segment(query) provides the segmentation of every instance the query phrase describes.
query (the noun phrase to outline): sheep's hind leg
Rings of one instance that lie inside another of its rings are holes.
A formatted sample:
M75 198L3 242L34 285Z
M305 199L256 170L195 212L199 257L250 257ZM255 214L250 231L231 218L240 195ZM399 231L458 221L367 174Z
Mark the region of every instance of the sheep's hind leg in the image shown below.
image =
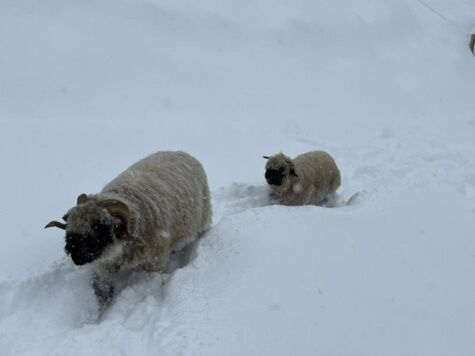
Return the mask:
M333 192L328 195L325 198L321 204L328 208L333 208L338 206L339 204L338 200L338 196L336 192Z

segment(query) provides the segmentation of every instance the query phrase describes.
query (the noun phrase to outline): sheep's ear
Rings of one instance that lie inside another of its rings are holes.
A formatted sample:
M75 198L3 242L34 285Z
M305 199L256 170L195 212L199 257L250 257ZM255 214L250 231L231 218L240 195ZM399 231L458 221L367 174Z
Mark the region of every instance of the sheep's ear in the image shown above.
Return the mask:
M290 175L297 177L299 176L297 175L294 168L291 168L289 174L290 172Z
M263 156L264 159L269 159L271 157L269 156Z
M86 202L87 202L88 199L86 194L82 193L84 194L80 194L77 198L77 205L82 204Z
M130 211L127 205L124 203L120 201L112 199L101 202L100 205L103 206L113 217L117 217L121 219L125 225L126 227L129 223L131 218Z
M50 221L45 227L45 228L56 227L61 229L64 230L66 229L66 224L56 221Z

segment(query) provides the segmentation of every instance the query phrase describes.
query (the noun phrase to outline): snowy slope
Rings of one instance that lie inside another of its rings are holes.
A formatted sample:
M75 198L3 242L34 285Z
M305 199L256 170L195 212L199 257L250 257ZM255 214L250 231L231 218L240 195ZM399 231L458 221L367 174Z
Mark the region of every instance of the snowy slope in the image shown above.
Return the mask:
M266 1L66 0L3 0L0 5L0 160L2 164L0 218L0 348L2 355L419 355L475 355L475 302L475 142L475 59L468 51L469 32L475 25L475 2L459 0ZM95 300L89 284L90 268L77 268L64 256L61 232L42 230L45 223L64 214L81 192L95 192L127 166L147 154L162 149L185 149L200 159L206 168L213 194L214 225L191 252L188 263L170 275L140 273L124 274L116 301L98 323ZM365 192L355 205L334 208L269 206L265 196L262 155L283 150L291 156L312 149L324 149L332 153L343 173L342 201L357 191Z

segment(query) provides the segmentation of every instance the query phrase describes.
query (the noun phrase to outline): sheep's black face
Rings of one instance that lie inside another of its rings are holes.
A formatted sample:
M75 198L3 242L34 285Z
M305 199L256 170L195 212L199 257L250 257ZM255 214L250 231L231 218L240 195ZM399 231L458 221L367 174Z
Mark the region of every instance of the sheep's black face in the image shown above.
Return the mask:
M94 232L85 235L71 232L67 232L65 250L68 255L70 255L73 261L77 265L83 265L91 262L100 257L105 247L109 244L113 242L113 232L111 227L101 224L93 225L92 231Z
M265 178L268 184L272 185L279 186L281 185L284 177L284 168L282 167L278 169L267 169L265 173Z

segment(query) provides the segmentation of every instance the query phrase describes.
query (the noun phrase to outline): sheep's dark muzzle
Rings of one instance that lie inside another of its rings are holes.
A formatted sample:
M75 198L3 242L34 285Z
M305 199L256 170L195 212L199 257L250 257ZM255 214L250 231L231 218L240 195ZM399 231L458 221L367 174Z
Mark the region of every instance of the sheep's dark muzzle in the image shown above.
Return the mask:
M100 257L105 247L109 242L108 239L97 236L82 236L84 235L70 233L66 235L66 239L65 252L70 255L75 265L83 265L92 262Z
M284 175L282 170L268 169L267 169L265 173L265 178L268 184L273 185L280 186L282 183Z

